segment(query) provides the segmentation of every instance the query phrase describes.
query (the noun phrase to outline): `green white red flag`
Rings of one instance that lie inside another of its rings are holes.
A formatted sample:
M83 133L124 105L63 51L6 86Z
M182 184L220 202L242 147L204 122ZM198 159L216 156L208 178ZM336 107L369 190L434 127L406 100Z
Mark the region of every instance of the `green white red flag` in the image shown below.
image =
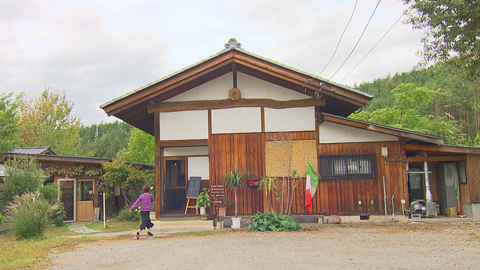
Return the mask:
M310 161L309 160L308 167L306 181L305 203L305 206L308 210L309 214L312 214L312 199L315 193L319 178L319 174L315 171Z

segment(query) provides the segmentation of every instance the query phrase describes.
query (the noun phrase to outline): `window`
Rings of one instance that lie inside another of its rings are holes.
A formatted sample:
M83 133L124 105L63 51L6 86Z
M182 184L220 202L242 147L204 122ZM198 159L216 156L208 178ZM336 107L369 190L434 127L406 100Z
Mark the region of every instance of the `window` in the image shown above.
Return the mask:
M359 155L346 155L324 156L319 156L320 168L320 175L322 179L333 179L356 178L374 178L376 175L375 154L363 154Z

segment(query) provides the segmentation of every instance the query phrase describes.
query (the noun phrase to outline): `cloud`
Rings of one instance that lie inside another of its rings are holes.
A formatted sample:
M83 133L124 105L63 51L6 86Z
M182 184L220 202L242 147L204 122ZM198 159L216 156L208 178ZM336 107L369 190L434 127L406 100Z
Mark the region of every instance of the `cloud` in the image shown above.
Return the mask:
M286 0L206 1L170 1L136 2L116 0L94 1L0 0L0 68L0 92L41 91L45 85L66 90L66 97L74 102L73 115L79 117L86 124L111 121L98 106L104 103L220 51L229 38L236 37L246 50L311 73L319 74L332 54L353 9L355 1L307 0L294 3ZM396 72L409 70L420 60L414 55L421 47L421 33L399 23L392 31L350 76L343 82L350 84L367 81ZM349 60L332 80L340 81L373 46L395 21L404 8L400 2L381 2L379 8L358 47ZM376 4L376 0L360 1L351 24L347 30L335 57L321 76L329 78L341 64L352 49Z
M26 20L31 24L42 30L38 32L32 31L28 42L35 44L48 43L33 53L24 45L20 50L15 46L10 46L9 51L1 53L5 60L1 66L2 74L8 75L1 79L1 90L7 92L31 91L36 90L40 92L45 84L50 85L54 88L65 89L67 98L72 100L75 104L72 114L81 117L82 121L87 124L99 122L107 119L105 113L97 107L103 103L150 82L162 76L171 69L165 56L170 43L162 40L147 30L137 29L128 32L114 33L105 30L105 24L102 20L102 13L88 5L75 5L67 10L62 15L52 17L50 21ZM23 35L17 31L11 31L13 36ZM18 22L12 24L18 27Z

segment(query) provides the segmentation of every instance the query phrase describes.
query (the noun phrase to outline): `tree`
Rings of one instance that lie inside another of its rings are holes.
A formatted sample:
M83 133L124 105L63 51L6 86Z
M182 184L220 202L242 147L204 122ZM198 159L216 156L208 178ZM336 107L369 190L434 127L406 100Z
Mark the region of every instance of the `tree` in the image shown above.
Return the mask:
M12 94L1 93L0 96L0 154L13 150L19 143L19 130L18 123L17 110L18 104L16 100L11 99Z
M121 155L118 155L112 162L104 163L102 166L105 172L102 178L103 178L100 189L109 196L110 188L115 186L119 186L125 199L125 204L130 205L133 199L139 196L141 192L141 188L145 183L153 187L154 179L153 175L149 173L144 174L143 171L126 163Z
M420 0L404 0L404 3L410 5L407 11L409 17L408 21L415 29L426 29L426 33L422 41L424 44L424 50L420 53L424 60L424 64L431 62L444 61L448 61L464 72L465 77L472 79L477 79L480 75L480 3L477 1L464 1L440 0L436 1Z
M352 118L398 128L444 137L447 144L460 144L463 139L458 124L449 114L445 112L443 107L440 107L440 103L444 104L443 98L446 93L439 91L434 91L424 87L415 87L414 84L401 84L391 91L394 97L394 102L389 106L372 111L350 116ZM423 113L419 112L426 107L431 107L433 108Z
M28 192L33 192L38 191L43 184L44 176L43 172L35 159L21 156L5 161L5 169L4 190L2 196L3 203L7 204L12 201L13 196L20 196Z
M81 127L79 131L80 141L78 148L79 155L86 156L97 157L112 158L116 156L119 151L128 147L128 143L132 126L124 122L115 121L111 123L90 124L92 125Z
M153 136L137 128L133 128L133 130L131 131L128 143L128 148L123 155L126 161L136 163L141 163L145 164L154 165L155 161L155 141Z
M44 146L50 146L57 154L64 155L76 155L76 147L79 140L78 130L81 126L80 120L70 115L73 107L73 103L65 98L65 91L51 91L47 86L39 97L32 97L22 96L19 106L20 125L21 131L21 137L24 141L23 146L31 147Z

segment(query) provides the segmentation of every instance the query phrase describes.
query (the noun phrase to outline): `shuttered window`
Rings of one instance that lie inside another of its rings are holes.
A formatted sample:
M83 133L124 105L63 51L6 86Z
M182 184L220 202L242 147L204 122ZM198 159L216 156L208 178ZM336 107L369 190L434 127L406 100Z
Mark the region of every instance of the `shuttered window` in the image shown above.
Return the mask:
M360 154L358 155L339 155L319 156L320 169L320 173L321 179L333 179L356 178L375 178L376 174L375 154Z

